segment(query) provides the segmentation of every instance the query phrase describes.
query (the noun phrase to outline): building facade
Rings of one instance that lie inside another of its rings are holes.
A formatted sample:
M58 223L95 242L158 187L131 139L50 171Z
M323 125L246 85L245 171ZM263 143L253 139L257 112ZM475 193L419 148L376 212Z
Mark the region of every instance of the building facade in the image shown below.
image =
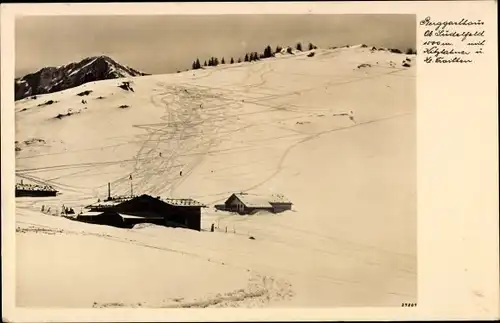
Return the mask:
M181 227L201 231L201 209L205 205L190 199L162 199L159 197L153 197L145 194L140 196L128 198L120 198L110 199L93 204L87 207L90 211L77 215L76 219L84 222L130 228L139 223L149 223L174 227Z
M44 185L46 186L30 184L25 184L21 182L16 184L15 189L15 197L49 197L58 195L56 194L59 192L50 186Z
M264 196L245 193L234 193L228 198L224 204L224 209L228 211L235 212L242 214L251 214L255 213L259 211L264 211L274 213L279 213L287 210L291 210L292 203L288 201L282 196Z

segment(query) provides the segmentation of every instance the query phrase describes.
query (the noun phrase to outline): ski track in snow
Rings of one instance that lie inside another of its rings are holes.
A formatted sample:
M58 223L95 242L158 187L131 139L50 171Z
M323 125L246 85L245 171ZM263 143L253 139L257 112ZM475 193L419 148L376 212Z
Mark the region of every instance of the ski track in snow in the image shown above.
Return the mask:
M244 178L256 164L263 165L263 173L238 183L238 190L244 192L262 189L268 186L287 170L284 165L294 150L319 138L348 132L414 115L414 111L392 107L385 112L372 112L367 106L364 115L355 108L357 123L349 123L346 114L350 106L336 106L328 101L312 104L319 90L332 91L338 96L347 88L370 82L375 85L390 81L394 77L408 74L408 69L374 66L370 75L346 70L350 77L314 74L315 83L299 82L295 78L312 76L298 67L296 73L288 69L295 64L323 64L333 62L343 53L331 57L317 56L310 59L291 56L265 61L202 70L169 77L137 78L134 94L117 94L113 100L128 103L126 95L141 95L140 104L132 103L132 109L140 109L149 104L148 110L158 118L133 120L134 134L122 137L117 134L114 143L80 149L72 147L66 151L50 151L39 155L22 153L18 156L23 166L16 170L17 177L39 184L51 185L62 192L65 203L81 206L105 189L109 180L114 191L123 194L129 191L129 175L133 177L134 192L166 196L182 196L203 171L202 177L226 180L230 175L221 175L226 170ZM361 280L341 278L331 275L283 268L274 264L259 264L258 268L214 256L218 252L214 248L171 238L177 247L167 247L164 242L141 241L141 236L146 237L147 233L131 230L128 237L98 232L63 229L18 219L17 234L36 234L92 236L169 253L176 253L249 272L253 274L246 288L194 299L172 300L168 302L109 303L96 301L92 307L179 307L183 308L214 307L266 306L275 300L288 301L297 293L289 277L302 276L335 284L361 284ZM373 268L381 268L392 261L393 256L403 261L395 267L393 275L405 279L416 275L412 266L413 253L399 252L365 242L360 242L276 221L267 221L260 228L254 217L236 217L225 214L212 214L208 221L222 221L224 225L241 225L243 231L255 230L261 239L275 245L321 254L325 257L339 257L354 262L359 261ZM223 201L232 191L230 187L222 187L199 194L195 189L190 197L202 199L209 205ZM72 154L110 152L129 147L135 150L126 157L123 153L110 158L63 161ZM56 206L60 202L56 197L37 200L27 199L19 200L17 207L22 210L38 210L42 204ZM321 239L352 250L352 254L301 243L295 236L305 239ZM94 187L79 183L78 178L95 177L100 172L105 175L107 168L118 174L110 180L103 179ZM242 158L228 164L218 163L210 166L212 173L206 171L214 156L226 156L232 161L231 155L255 156L257 160ZM61 163L39 165L39 159L61 157ZM244 258L245 252L229 246L224 251ZM276 142L272 156L261 148L271 142ZM388 294L409 298L413 296L388 288ZM283 88L276 80L277 75L291 78ZM370 251L375 255L373 260L358 260ZM224 76L234 72L236 79L223 82ZM146 93L142 80L148 80L151 85ZM235 231L234 236L246 239L245 233ZM246 173L238 173L237 168L247 169ZM292 241L285 239L285 233L293 237ZM104 94L111 100L114 92ZM274 230L285 232L277 237ZM275 276L275 272L283 272L282 277ZM76 93L77 88L67 91ZM354 66L360 62L349 62ZM305 122L302 128L298 122Z

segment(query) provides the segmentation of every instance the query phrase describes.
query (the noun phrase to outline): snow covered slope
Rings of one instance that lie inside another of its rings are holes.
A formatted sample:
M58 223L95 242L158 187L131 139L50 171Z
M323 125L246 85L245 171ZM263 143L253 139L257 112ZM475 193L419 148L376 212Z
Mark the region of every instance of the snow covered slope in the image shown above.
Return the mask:
M41 94L51 93L78 86L87 82L94 81L127 77L142 76L147 74L138 71L126 66L121 65L106 55L86 58L79 62L57 67L46 67L35 73L29 74L21 78L15 80L15 99L19 100L29 96Z
M48 183L63 193L55 198L17 198L18 251L18 306L189 306L364 306L395 305L416 300L416 102L415 57L355 46L330 50L316 49L313 58L304 52L254 62L220 66L175 74L92 82L70 89L16 102L17 177L27 182ZM203 227L207 230L214 222L217 232L183 230L152 226L128 230L102 226L94 226L40 213L41 205L59 208L63 203L78 212L80 207L106 196L109 181L115 194L129 194L131 174L135 192L172 197L193 198L211 206L223 202L232 192L279 193L293 201L293 210L277 215L262 214L237 216L210 208L203 210ZM78 290L78 296L67 298L72 290ZM130 88L122 86L124 81L130 81Z

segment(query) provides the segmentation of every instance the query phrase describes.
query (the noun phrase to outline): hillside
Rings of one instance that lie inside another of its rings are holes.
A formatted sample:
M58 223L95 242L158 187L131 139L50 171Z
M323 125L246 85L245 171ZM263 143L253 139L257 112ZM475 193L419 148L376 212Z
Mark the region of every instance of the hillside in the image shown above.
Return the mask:
M19 100L31 96L56 92L79 86L88 82L110 79L129 77L142 76L147 74L138 71L126 66L121 65L106 55L86 58L79 62L69 64L57 67L49 67L43 68L35 73L29 74L21 78L15 80L15 100Z
M416 302L416 105L415 56L353 46L349 48L317 49L312 57L306 51L249 63L225 65L168 75L154 75L86 83L77 87L16 102L16 176L26 182L49 184L63 193L55 198L17 198L17 288L18 306L54 306L101 307L128 306L158 307L277 306L400 306L402 302ZM123 229L85 224L40 213L41 205L57 210L63 203L76 209L107 195L107 181L115 194L129 194L131 174L135 193L195 199L212 207L203 210L203 226L206 230L215 222L217 229L214 233L150 226ZM215 210L212 206L225 200L232 192L282 193L294 203L293 210L279 215L260 214L249 216L237 216Z

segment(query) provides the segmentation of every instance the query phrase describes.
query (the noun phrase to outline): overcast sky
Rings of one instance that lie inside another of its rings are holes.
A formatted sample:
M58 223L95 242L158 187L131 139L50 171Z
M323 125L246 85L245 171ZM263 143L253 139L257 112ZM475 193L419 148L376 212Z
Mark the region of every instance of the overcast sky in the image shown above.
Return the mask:
M220 58L224 56L229 62L230 57L244 57L245 53L252 51L262 52L265 46L269 44L273 49L278 45L294 45L299 41L306 45L309 41L320 47L325 47L364 43L368 45L402 48L416 47L416 19L413 15L208 15L172 15L170 16L76 16L24 17L16 19L16 77L35 72L43 67L64 65L94 55L108 55L117 61L147 73L155 74L170 73L190 67L193 60L199 57L201 62L212 56Z

